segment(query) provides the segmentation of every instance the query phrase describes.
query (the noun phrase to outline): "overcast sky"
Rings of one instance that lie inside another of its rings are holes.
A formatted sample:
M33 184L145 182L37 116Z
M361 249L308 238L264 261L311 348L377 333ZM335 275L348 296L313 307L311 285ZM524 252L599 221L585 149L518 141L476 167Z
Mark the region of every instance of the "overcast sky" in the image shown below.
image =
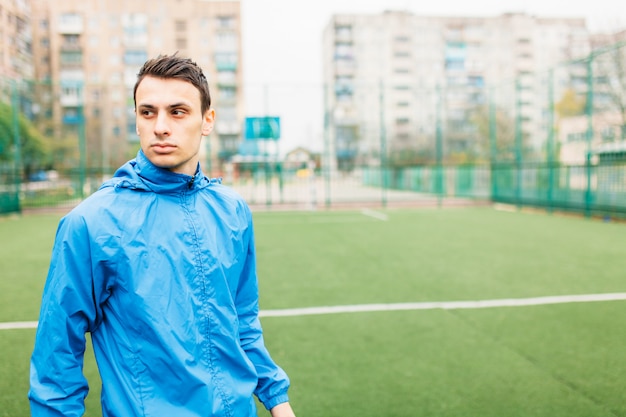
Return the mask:
M281 152L287 152L298 145L321 151L323 97L321 93L322 74L321 53L322 32L332 15L336 13L379 13L385 10L407 10L417 15L446 16L495 16L508 12L522 12L543 17L584 17L591 31L601 31L608 28L626 28L626 8L622 0L484 0L361 0L241 0L242 20L244 82L248 116L271 115L280 116L282 125Z

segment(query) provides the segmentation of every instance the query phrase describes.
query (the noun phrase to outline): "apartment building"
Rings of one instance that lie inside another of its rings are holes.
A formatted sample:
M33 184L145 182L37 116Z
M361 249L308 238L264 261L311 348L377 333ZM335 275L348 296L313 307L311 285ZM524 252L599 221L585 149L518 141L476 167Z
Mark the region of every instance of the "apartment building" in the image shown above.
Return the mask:
M323 36L325 95L329 152L335 160L329 162L339 167L381 160L380 154L400 155L404 152L417 157L421 155L432 161L436 152L437 136L442 136L446 154L477 154L476 144L481 142L481 134L469 120L492 100L513 119L519 117L527 147L540 147L550 122L539 103L548 100L546 80L535 76L559 63L585 56L590 52L589 35L584 18L542 18L521 13L514 13L488 17L456 17L422 16L403 11L389 11L371 15L334 15L327 26ZM586 70L584 65L574 65L554 75L555 97L575 79L584 80Z
M34 76L39 89L37 96L41 106L39 119L42 124L48 121L47 131L62 139L83 133L87 167L115 168L134 154L139 146L136 133L132 90L140 67L147 59L158 55L176 53L191 58L202 67L208 79L217 116L215 129L206 143L202 157L208 169L219 169L221 161L236 153L243 117L240 1L188 0L162 0L150 2L139 0L32 0Z
M5 80L9 79L14 80L24 77L28 77L33 75L30 24L30 2L27 0L0 0L0 79Z
M594 52L585 62L588 68L589 76L585 82L591 86L584 99L591 100L593 106L584 108L584 114L569 115L560 119L557 125L560 160L567 163L584 164L590 155L594 161L624 160L626 155L626 30L620 30L615 32L611 31L593 34L591 40Z

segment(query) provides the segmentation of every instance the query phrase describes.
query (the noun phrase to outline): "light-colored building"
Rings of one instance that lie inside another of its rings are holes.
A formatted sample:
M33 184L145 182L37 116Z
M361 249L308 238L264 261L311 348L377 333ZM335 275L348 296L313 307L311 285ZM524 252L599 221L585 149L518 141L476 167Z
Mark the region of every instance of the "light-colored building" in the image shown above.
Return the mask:
M148 58L177 52L181 56L190 57L202 67L209 81L213 105L216 110L216 128L207 141L203 156L209 169L219 170L220 161L235 153L240 140L243 110L240 1L188 0L163 0L152 2L137 0L31 0L33 9L32 20L35 81L42 87L37 96L41 103L40 121L52 120L46 128L57 136L76 129L83 117L85 121L84 133L88 166L114 168L136 153L138 138L136 134L132 91L139 68Z
M626 147L626 141L623 130L623 116L618 112L607 112L603 113L595 113L590 117L586 115L582 115L564 118L559 121L558 126L559 159L562 164L585 164L588 153L591 156L609 153L613 150L622 152Z
M473 154L480 133L469 121L480 107L485 107L491 99L514 120L518 117L529 147L540 147L548 127L549 120L544 111L548 97L546 78L535 76L560 63L585 56L590 52L589 34L583 18L542 18L521 13L514 13L491 17L456 17L422 16L402 11L389 11L380 14L362 15L334 15L325 29L323 39L327 142L332 166L346 167L363 162L380 162L380 154L395 155L411 153L415 156L426 155L431 161L436 152L436 137L443 136L446 155L461 153ZM586 76L584 65L573 65L554 74L555 97L559 97L572 80Z
M14 80L24 77L32 77L33 71L32 59L31 38L32 38L30 29L31 21L30 17L31 11L29 0L0 0L0 79L5 80L9 79Z

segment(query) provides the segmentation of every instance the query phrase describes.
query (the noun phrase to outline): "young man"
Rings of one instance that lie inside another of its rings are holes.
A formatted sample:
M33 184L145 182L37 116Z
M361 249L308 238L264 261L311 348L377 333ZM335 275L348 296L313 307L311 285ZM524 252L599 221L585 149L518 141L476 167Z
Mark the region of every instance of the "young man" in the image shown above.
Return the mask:
M199 162L201 139L213 130L214 120L207 81L200 68L193 61L175 56L157 57L145 63L139 73L134 92L137 131L141 148L136 158L123 165L110 180L61 220L57 231L43 299L31 367L29 399L33 416L82 417L88 386L82 372L86 332L90 333L102 382L102 408L104 417L159 416L183 417L215 416L256 417L254 393L274 417L294 417L288 398L289 377L272 360L266 348L258 315L258 290L251 210L237 194L201 173Z

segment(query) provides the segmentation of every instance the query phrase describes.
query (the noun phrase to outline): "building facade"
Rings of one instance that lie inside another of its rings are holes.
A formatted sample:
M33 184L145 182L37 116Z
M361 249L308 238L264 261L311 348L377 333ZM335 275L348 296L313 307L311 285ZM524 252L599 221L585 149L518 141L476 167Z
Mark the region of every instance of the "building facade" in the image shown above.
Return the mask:
M211 87L213 106L216 111L216 128L206 142L202 157L208 169L219 170L220 162L237 151L243 117L240 1L185 0L161 0L149 3L139 0L32 0L32 39L34 62L34 79L38 88L37 97L40 104L38 121L49 134L75 144L73 137L77 137L84 146L87 167L114 168L133 156L138 147L132 92L138 70L147 59L163 54L177 53L181 56L190 57L203 68Z
M16 79L24 77L32 77L33 73L31 40L32 42L31 27L31 9L29 0L0 0L0 79Z
M444 17L420 16L404 11L390 11L372 15L334 15L327 26L323 36L327 145L331 165L348 168L361 163L381 163L384 156L402 164L403 155L410 161L433 160L444 151L447 156L463 155L468 159L485 157L486 133L470 121L485 115L490 102L495 102L499 110L507 114L513 124L518 123L528 149L536 151L551 123L544 110L548 99L546 79L536 76L559 63L585 56L590 52L590 38L584 18L545 18L515 13L492 17ZM567 88L586 76L585 65L572 65L565 71L555 72L552 83L556 89L553 93L557 98ZM578 88L584 90L584 81Z

